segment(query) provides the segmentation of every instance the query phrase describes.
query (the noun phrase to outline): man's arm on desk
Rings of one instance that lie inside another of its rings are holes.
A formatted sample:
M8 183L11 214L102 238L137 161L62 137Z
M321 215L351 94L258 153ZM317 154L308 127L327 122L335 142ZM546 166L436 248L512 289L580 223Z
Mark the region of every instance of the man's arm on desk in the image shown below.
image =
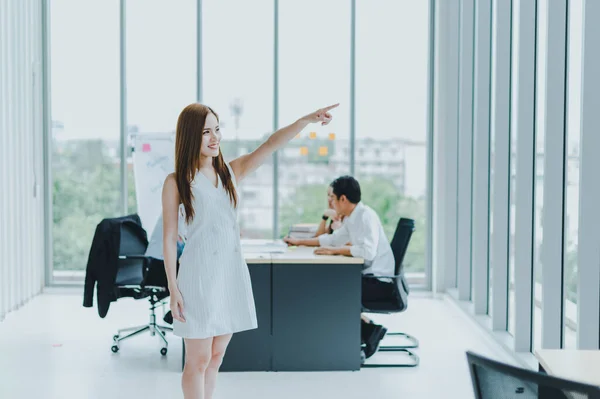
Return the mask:
M336 232L328 237L324 236L319 237L322 248L317 248L314 254L323 255L341 255L362 258L367 261L371 261L375 258L377 250L377 243L379 239L379 234L378 225L375 220L365 217L362 221L361 234L357 235L351 245L341 246L346 242L338 240L348 237L347 229L336 237ZM342 230L347 225L343 225Z
M335 230L333 234L323 234L315 238L305 239L299 239L287 237L283 240L290 245L307 246L334 247L340 247L350 241L350 236L346 224L343 224L339 229Z
M322 247L315 249L314 253L318 255L340 255L347 256L351 257L352 255L350 246L346 246L344 247L334 248L326 247Z

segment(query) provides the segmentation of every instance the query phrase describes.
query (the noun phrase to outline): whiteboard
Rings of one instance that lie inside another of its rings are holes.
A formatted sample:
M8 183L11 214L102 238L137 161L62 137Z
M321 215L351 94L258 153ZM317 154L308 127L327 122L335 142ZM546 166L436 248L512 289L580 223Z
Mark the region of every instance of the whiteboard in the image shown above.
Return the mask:
M138 213L143 227L146 231L149 238L152 234L153 230L162 211L161 195L164 182L167 176L174 171L175 141L175 133L169 134L138 134L132 135L134 149L133 156L133 164L136 196Z

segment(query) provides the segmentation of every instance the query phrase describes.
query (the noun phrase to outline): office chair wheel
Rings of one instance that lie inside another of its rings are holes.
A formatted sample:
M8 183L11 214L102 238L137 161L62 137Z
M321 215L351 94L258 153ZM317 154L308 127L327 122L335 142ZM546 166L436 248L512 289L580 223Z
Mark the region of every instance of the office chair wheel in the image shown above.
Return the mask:
M119 335L114 335L113 338L114 341L117 341L119 339Z
M161 348L160 352L163 356L167 355L168 349L166 347L162 347L164 348Z
M119 351L119 347L117 345L113 345L111 348L111 349L113 353L117 353Z

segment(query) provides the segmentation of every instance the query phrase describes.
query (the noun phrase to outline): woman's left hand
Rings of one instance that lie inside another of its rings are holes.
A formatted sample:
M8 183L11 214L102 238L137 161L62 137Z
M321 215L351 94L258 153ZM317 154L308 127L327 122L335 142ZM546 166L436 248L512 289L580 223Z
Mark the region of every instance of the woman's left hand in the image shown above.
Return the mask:
M341 220L337 220L333 219L335 220L331 223L331 227L334 231L338 229L342 226L342 224Z
M333 209L326 209L323 214L323 215L333 219L337 217L337 212Z
M329 111L339 106L339 103L338 103L324 108L322 108L310 114L305 116L301 119L309 123L316 123L321 122L322 126L329 124L332 119L332 116Z
M289 245L290 246L298 246L299 242L299 240L294 238L292 238L288 236L287 236L283 238L283 241Z

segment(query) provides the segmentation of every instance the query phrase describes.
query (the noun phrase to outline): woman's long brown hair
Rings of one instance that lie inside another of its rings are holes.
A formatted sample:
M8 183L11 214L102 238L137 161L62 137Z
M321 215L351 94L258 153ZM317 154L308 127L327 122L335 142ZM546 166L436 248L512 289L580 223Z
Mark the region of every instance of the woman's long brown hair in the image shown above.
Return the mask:
M194 197L191 188L191 184L198 170L200 163L200 153L204 128L207 116L211 113L219 120L218 116L210 107L197 103L193 103L184 108L179 116L176 129L175 156L175 176L181 203L184 205L187 223L191 222L195 214L192 203ZM225 163L221 150L219 150L219 155L213 159L213 166L220 178L225 189L229 195L232 204L237 208L237 194L233 184L232 177Z

